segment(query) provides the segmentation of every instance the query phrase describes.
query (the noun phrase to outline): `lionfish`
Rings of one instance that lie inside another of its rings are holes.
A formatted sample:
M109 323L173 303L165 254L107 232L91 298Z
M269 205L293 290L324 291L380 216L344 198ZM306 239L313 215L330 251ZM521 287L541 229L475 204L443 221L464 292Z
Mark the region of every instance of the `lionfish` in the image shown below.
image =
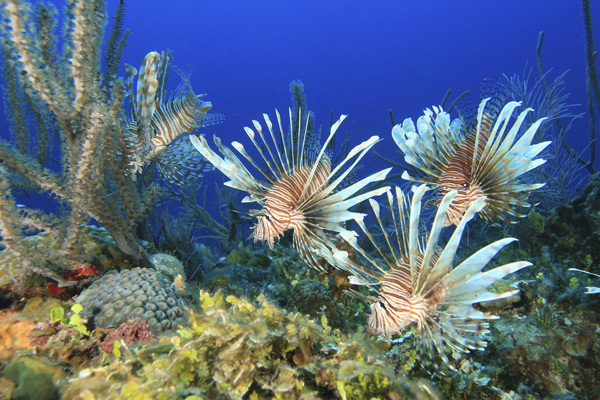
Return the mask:
M505 238L490 244L473 254L453 269L452 263L466 225L484 207L485 199L479 198L470 204L445 246L441 249L438 244L444 221L458 195L457 190L446 193L440 203L428 236L419 234L419 223L421 211L421 201L427 187L423 184L414 191L412 202L408 201L403 192L396 187L396 202L392 193L388 191L388 203L392 213L393 229L386 229L380 217L380 206L375 200L370 200L372 210L378 222L384 243L378 243L361 218L355 220L376 250L377 258L370 255L357 243L357 234L352 231L345 231L340 234L366 261L363 265L351 260L347 252L334 249L334 256L339 263L339 267L351 272L350 283L367 286L372 289L379 287L377 295L365 296L353 289L348 293L369 302L371 313L368 318L367 331L372 334L390 338L413 324L416 328L419 348L429 355L438 352L445 363L449 365L444 349L444 344L457 351L466 353L473 349L483 350L487 343L479 337L489 332L489 321L498 317L476 310L472 304L509 297L516 294L518 289L502 293L493 293L485 289L507 275L532 265L525 261L514 262L482 272L487 263L506 245L517 239Z
M444 226L457 225L470 205L480 198L485 198L485 205L480 214L485 221L504 220L506 214L516 217L524 217L514 208L532 206L527 201L530 192L544 186L544 183L530 184L520 183L518 177L542 164L547 160L534 158L551 143L549 141L531 145L532 140L544 118L537 120L518 138L519 131L528 112L533 110L528 108L519 114L511 128L507 130L513 111L522 103L513 101L506 104L494 121L494 106L486 107L489 98L485 98L479 105L475 127L465 133L463 121L456 119L451 122L449 114L440 107L426 109L415 125L411 119L405 119L401 125L396 125L391 132L394 140L404 154L406 162L420 171L419 176L412 176L406 171L402 174L403 179L426 183L438 189L438 197L435 201L437 206L445 194L453 190L458 192L446 216Z
M195 158L187 140L177 140L181 135L190 133L200 128L221 122L223 118L221 114L207 114L213 104L200 100L205 94L196 95L191 88L188 77L183 77L183 82L171 97L166 101L164 91L170 57L168 53L149 52L145 57L139 71L131 65L125 64L127 77L127 88L130 105L130 121L126 129L132 141L132 173L141 172L148 163L155 161L163 175L172 182L180 182L181 178L191 175L201 176L201 172L213 170L212 166L196 154ZM134 93L134 78L138 74L136 89Z
M247 152L243 145L236 141L231 144L252 166L264 176L267 182L256 179L235 154L215 136L214 141L224 158L218 155L211 149L203 135L190 137L194 146L205 158L230 179L225 185L249 193L242 202L257 202L262 208L250 210L249 214L257 219L251 236L255 241L266 241L270 247L288 230L293 230L293 245L302 259L311 267L322 270L322 260L332 263L331 245L339 238L338 233L342 231L344 223L361 215L348 210L353 206L365 200L388 191L389 187L358 193L369 184L385 179L390 169L380 171L349 185L344 183L347 176L373 145L380 140L377 136L373 136L350 150L340 164L333 168L329 145L346 115L342 115L331 127L327 139L321 148L317 137L314 144L309 143L316 135L308 130L310 114L309 112L304 129L300 109L298 115L297 131L293 126L292 110L289 111L290 127L289 134L285 136L280 113L276 110L279 135L275 133L272 122L267 114L262 114L268 131L265 133L259 121L253 120L254 129L245 126L245 131L263 160L266 168L261 167Z

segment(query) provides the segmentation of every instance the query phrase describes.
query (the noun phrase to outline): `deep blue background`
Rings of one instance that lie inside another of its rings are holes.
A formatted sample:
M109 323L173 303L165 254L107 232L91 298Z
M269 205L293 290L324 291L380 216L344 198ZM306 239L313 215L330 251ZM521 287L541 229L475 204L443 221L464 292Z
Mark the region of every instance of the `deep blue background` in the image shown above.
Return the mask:
M131 31L130 42L122 60L138 67L147 51L169 49L174 53L174 64L193 69L192 81L195 91L208 94L207 99L213 102L213 111L225 114L227 119L224 124L204 129L205 133L216 133L228 142L236 138L245 141L242 127L277 107L282 112L290 105L288 84L294 79L303 80L310 110L316 113L318 123L328 126L330 112L350 114L341 131L350 130L357 140L376 134L386 139L375 148L382 153L395 157L395 146L391 138L388 111L392 107L398 122L407 117L418 118L424 108L440 102L448 88L456 95L469 88L477 100L482 78L523 73L526 63L535 68L535 49L540 30L546 31L543 53L544 67L558 73L568 70L566 90L571 94L570 102L579 104L574 113L585 113L585 74L583 18L580 1L410 1L169 1L128 2L125 24ZM587 117L576 123L569 140L576 148L583 149L588 141ZM595 43L600 43L600 26L595 33ZM594 15L600 17L599 7Z
M125 25L131 33L122 61L138 67L147 52L171 49L174 55L173 65L193 70L192 83L196 93L207 93L215 112L225 114L226 122L202 129L199 133L216 134L228 143L235 139L249 145L242 128L266 112L272 115L275 107L284 113L290 105L289 83L296 78L303 81L310 110L315 112L318 126L328 127L330 112L350 114L340 132L350 131L353 145L375 134L385 139L374 148L385 156L398 159L397 149L392 139L388 110L393 108L397 122L407 117L417 118L425 107L439 104L447 90L451 88L454 96L468 89L472 91L471 99L477 100L482 78L524 73L526 64L535 68L532 77L538 77L535 67L535 48L540 30L546 31L543 53L545 70L553 69L550 79L567 70L565 90L572 95L568 101L581 105L571 110L577 114L585 112L585 72L583 20L580 1L523 0L469 1L364 1L342 0L268 1L264 0L210 1L146 1L127 1ZM586 115L575 123L568 140L579 151L588 145L588 121ZM386 165L371 154L367 157L369 171ZM594 22L600 21L599 4L592 2ZM596 50L600 41L600 24L595 31ZM110 0L108 9L111 16L118 3ZM221 175L215 171L206 180L221 180ZM0 127L3 137L8 136L4 122ZM179 79L169 81L173 89Z

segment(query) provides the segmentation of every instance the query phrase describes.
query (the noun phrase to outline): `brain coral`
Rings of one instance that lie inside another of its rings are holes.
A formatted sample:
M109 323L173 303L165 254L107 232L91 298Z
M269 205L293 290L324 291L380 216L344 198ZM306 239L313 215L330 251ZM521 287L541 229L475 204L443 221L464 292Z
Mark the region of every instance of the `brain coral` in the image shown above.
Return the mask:
M83 306L83 315L89 318L93 318L96 326L104 328L116 327L131 318L139 317L147 320L150 330L156 333L172 329L184 323L184 308L186 301L179 295L169 279L160 272L145 268L135 268L131 270L124 270L120 272L111 271L95 282L77 298L77 302Z

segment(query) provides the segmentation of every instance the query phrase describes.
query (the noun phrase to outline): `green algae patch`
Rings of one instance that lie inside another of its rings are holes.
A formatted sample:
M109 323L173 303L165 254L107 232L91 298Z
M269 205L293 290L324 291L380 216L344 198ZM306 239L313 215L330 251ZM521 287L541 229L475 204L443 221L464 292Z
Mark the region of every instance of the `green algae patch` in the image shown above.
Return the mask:
M71 380L64 393L67 398L75 397L90 389L97 398L116 399L133 399L144 398L167 399L204 398L242 399L322 397L339 395L341 387L347 399L380 398L417 398L421 391L420 386L395 373L393 366L387 363L384 351L378 348L374 340L363 333L340 334L338 330L326 329L320 324L299 313L289 313L259 296L254 302L230 295L226 297L220 292L212 295L201 290L200 297L200 309L190 314L190 324L169 338L163 337L159 346L162 351L121 348L122 357L114 360L108 365L88 370Z
M15 358L0 372L0 376L7 378L14 382L17 385L12 393L12 399L29 400L53 400L59 398L59 393L55 382L63 379L65 375L61 368L47 364L41 361L28 357Z

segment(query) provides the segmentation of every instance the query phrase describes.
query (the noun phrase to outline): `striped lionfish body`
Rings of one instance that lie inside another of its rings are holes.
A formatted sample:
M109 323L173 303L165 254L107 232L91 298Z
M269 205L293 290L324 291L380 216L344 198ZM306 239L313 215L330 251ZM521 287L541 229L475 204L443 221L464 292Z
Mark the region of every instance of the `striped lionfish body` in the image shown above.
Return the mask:
M131 119L127 129L133 140L133 154L134 160L132 164L134 172L141 172L143 167L151 161L157 161L169 178L173 169L181 174L184 169L211 170L205 167L210 165L198 157L194 160L189 158L189 141L178 141L174 143L181 135L190 133L202 127L221 122L222 118L221 114L207 114L213 104L200 100L205 94L195 95L188 80L185 76L184 81L169 100L165 100L164 88L169 64L169 55L165 53L150 52L145 57L138 73L137 69L126 63L128 94L130 103ZM137 74L137 83L135 93L133 88L135 75ZM198 163L203 165L200 169Z
M484 205L485 199L480 197L469 206L445 246L440 248L438 243L443 224L452 204L459 195L456 191L449 191L440 203L429 235L420 238L419 225L422 197L427 189L423 184L415 190L412 202L408 202L403 192L396 187L396 204L392 195L388 191L388 201L391 210L398 209L392 215L395 229L389 234L380 218L379 204L373 200L369 200L385 242L379 244L360 218L356 221L377 251L377 259L368 254L358 245L356 233L351 231L342 232L343 238L364 258L366 267L350 260L346 251L333 250L340 267L352 272L351 283L371 287L380 286L377 295L366 297L357 292L350 293L369 301L371 311L366 329L372 334L388 337L399 333L410 325L415 325L421 347L428 354L433 354L435 349L447 364L444 344L459 352L468 352L473 349L482 350L487 344L478 336L489 332L487 321L498 317L474 309L473 304L513 296L518 290L501 293L493 293L485 289L505 276L530 265L526 262L513 262L482 273L487 263L505 246L515 240L511 238L501 239L481 249L453 268L452 263L466 225Z
M351 206L387 191L387 187L373 190L360 194L356 193L371 183L385 179L390 169L382 170L347 187L341 188L341 183L379 138L375 136L353 148L339 165L333 168L327 148L346 115L342 115L332 127L324 145L309 146L308 118L304 130L299 126L295 133L291 127L289 135L285 135L280 115L276 110L279 131L277 135L267 114L262 114L268 131L263 133L263 128L258 121L253 121L254 130L246 126L245 131L263 160L266 168L259 165L239 142L233 142L232 146L265 177L266 181L256 179L233 152L222 144L218 136L213 139L223 158L211 149L203 135L191 137L192 143L201 154L230 179L224 185L250 193L242 202L257 202L262 208L249 211L257 219L252 235L255 241L266 241L271 247L288 230L293 230L293 243L301 258L313 268L322 269L322 260L332 263L331 245L338 239L337 233L343 230L343 223L360 215L349 210ZM294 126L290 109L290 126Z
M489 99L485 99L479 105L476 127L473 131L463 133L463 123L458 119L450 121L450 116L439 107L425 110L424 115L418 119L416 126L411 119L404 120L402 125L396 125L392 131L393 138L405 156L405 161L420 171L418 176L411 176L406 170L401 177L405 179L428 184L438 189L437 205L445 194L453 190L457 190L457 195L446 216L444 226L457 225L470 205L480 198L485 198L485 206L479 215L489 223L498 219L503 220L507 214L516 217L523 217L514 207L531 207L527 200L530 192L543 186L543 183L535 184L520 183L518 179L521 175L543 164L545 159L534 159L550 142L531 144L533 138L544 118L537 120L519 137L518 133L530 108L520 113L511 128L507 130L512 115L519 102L510 102L505 105L496 119L486 111L486 104Z

